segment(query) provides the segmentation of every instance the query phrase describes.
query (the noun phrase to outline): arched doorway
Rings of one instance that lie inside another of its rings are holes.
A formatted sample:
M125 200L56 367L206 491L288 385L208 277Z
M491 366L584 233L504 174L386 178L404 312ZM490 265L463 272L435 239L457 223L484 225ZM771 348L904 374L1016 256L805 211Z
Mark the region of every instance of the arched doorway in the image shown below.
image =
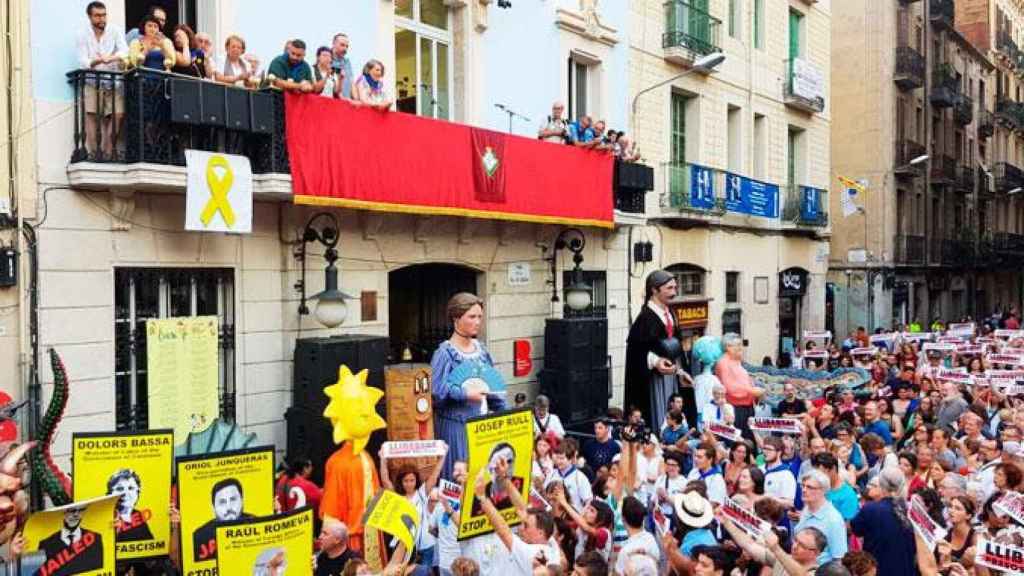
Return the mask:
M389 332L392 363L402 362L427 363L440 342L449 337L451 329L446 318L446 306L450 296L462 291L478 293L479 271L464 266L441 263L427 263L400 268L389 273Z

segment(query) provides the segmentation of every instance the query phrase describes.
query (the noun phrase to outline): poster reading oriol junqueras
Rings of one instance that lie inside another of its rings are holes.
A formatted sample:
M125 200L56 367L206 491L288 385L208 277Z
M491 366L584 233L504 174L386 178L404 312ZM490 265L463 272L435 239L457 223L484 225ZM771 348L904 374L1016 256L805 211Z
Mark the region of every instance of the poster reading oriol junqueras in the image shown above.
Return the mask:
M114 508L119 497L105 496L34 513L29 518L24 528L25 552L43 551L46 561L34 572L32 576L113 576L115 568L115 551Z
M216 539L216 526L221 523L273 515L273 484L274 460L273 447L268 446L202 455L178 457L176 463L179 494L181 549L184 576L215 576L217 572L218 543Z
M169 515L174 441L171 429L132 433L75 433L72 440L73 499L77 501L100 496L114 496L119 498L115 507L116 557L121 560L168 556L170 522Z
M494 531L493 526L484 514L480 504L475 497L472 485L481 469L487 467L489 479L486 490L489 498L510 526L518 524L519 520L509 495L495 487L493 481L497 464L502 457L508 463L509 481L526 502L530 491L533 442L533 423L531 413L527 408L474 418L467 421L466 426L468 449L468 473L467 488L463 491L458 541Z
M219 524L216 527L216 539L218 543L217 564L220 573L259 576L312 576L313 510L307 507L283 515L261 518L254 518Z

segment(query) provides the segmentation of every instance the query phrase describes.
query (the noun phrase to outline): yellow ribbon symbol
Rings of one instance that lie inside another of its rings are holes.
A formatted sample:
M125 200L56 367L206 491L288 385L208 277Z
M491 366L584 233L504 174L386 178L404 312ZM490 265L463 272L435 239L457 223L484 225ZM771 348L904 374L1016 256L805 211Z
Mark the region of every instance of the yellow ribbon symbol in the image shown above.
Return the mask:
M219 209L224 220L229 228L234 226L235 215L228 199L228 195L233 183L233 172L227 159L219 155L210 156L206 169L206 181L212 195L201 213L200 218L204 226L208 226L211 220ZM220 177L214 169L219 167L224 169L224 176Z

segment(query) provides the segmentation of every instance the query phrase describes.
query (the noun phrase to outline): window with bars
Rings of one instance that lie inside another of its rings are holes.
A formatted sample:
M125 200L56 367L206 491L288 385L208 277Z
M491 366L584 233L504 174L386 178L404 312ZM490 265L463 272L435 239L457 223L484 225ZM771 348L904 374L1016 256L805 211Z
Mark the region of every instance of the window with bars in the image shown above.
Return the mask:
M572 284L572 270L563 270L562 287L563 317L568 318L578 318L585 317L602 318L607 316L607 288L606 271L581 270L581 279L592 287L592 297L591 306L586 309L578 311L572 309L568 306L565 289Z
M199 316L217 316L219 327L218 373L219 377L220 418L234 422L235 415L234 296L234 270L223 268L184 269L174 268L115 268L115 399L116 425L118 430L144 430L148 428L148 397L146 321L152 319Z
M671 265L665 270L672 273L676 280L678 297L700 297L704 295L704 287L705 271L701 268L691 265L683 264Z

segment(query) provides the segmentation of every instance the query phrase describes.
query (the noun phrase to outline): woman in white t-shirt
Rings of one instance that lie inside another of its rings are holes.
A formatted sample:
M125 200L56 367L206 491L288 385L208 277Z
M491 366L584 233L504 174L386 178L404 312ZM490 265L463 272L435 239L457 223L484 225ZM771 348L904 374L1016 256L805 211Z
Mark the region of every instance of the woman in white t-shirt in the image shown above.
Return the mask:
M636 457L635 484L636 497L645 503L650 501L654 494L655 483L664 472L664 463L661 451L657 438L653 435L643 444L641 452Z
M398 468L396 475L397 485L392 483L387 464L387 457L382 449L380 453L380 478L382 487L396 492L410 501L417 510L419 527L415 537L415 547L418 557L415 564L431 567L435 565L435 550L436 538L430 531L430 520L438 499L436 487L442 468L441 464L447 455L447 446L445 452L435 464L426 481L420 482L420 472L415 465L407 464ZM397 545L397 540L393 538L390 547Z

